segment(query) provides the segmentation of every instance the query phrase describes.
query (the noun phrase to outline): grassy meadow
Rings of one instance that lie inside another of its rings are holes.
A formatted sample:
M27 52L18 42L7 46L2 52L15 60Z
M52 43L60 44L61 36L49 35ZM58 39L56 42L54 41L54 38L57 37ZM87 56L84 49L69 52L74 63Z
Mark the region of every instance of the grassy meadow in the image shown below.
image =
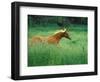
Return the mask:
M88 58L87 50L88 52L87 43L87 38L88 40L87 33L87 25L71 25L71 26L68 33L69 33L69 34L71 38L71 40L65 38L61 39L60 44L59 42L59 46L52 45L48 44L44 43L46 44L41 43L35 44L30 46L29 44L28 46L28 66L42 66L59 65L73 65L82 64L86 64L88 63L88 59L87 56ZM31 39L33 35L34 36L38 35L43 36L47 36L52 35L58 30L58 26L56 25L49 25L47 26L37 26L32 28L28 28L28 39ZM27 42L30 43L30 41Z

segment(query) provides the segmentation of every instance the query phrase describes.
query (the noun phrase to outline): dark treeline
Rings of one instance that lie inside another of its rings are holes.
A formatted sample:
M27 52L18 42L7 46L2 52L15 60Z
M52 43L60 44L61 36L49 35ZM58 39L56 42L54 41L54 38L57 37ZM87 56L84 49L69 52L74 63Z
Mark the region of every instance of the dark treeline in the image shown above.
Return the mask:
M38 25L43 26L45 26L53 24L54 25L58 25L60 27L71 26L69 25L76 24L83 25L87 25L87 17L72 17L58 16L49 16L35 15L28 15L28 23L29 27L38 26L36 25L40 26Z

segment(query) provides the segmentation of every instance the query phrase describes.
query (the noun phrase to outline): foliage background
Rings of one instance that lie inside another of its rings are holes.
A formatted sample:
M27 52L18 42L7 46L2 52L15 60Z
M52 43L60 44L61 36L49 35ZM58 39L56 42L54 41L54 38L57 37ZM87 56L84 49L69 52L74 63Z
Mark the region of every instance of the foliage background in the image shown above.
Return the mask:
M72 24L76 24L87 25L87 17L72 17L58 16L50 16L36 15L29 15L28 18L28 23L29 27L32 27L33 25L33 27L38 25L42 26L51 25L49 24L54 24L58 25L59 22L62 26L70 26Z

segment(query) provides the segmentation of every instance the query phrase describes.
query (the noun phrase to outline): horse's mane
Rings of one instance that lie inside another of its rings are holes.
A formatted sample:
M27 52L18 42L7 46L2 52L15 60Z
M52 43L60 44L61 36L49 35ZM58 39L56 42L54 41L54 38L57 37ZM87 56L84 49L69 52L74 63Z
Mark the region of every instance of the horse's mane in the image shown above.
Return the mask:
M56 34L62 32L62 33L66 31L64 30L58 30L55 32L53 33Z

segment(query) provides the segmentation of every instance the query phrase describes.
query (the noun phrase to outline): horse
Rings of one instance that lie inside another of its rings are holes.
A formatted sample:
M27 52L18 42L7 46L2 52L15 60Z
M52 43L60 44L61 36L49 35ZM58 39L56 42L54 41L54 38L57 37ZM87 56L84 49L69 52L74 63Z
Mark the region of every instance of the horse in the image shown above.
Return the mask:
M59 44L59 43L62 38L66 38L70 40L71 40L71 39L66 29L61 29L63 30L59 30L52 35L48 36L44 37L46 36L33 36L31 39L32 44L37 43L42 43L55 44Z

